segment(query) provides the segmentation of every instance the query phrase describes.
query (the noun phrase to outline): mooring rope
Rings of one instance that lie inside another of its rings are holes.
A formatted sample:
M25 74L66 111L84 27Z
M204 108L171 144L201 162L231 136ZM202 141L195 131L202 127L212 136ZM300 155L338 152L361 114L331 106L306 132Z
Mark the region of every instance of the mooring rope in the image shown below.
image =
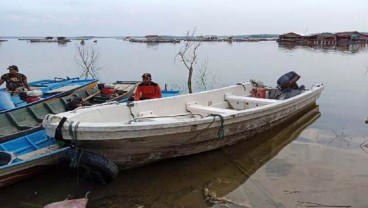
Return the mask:
M216 119L216 117L219 117L220 119L220 124L217 134L219 139L223 139L224 137L224 119L222 115L218 114L211 114L208 116L213 116L214 119L213 122L214 123Z
M131 107L135 106L133 105L135 104L131 101L128 101L127 104L126 104L129 109L130 113L130 114L132 117L134 121L135 117L132 111Z
M244 89L244 91L247 91L245 84L246 83L241 82L236 84L238 85L242 85Z
M81 122L75 122L71 121L69 125L69 135L71 136L72 140L71 144L73 145L72 147L73 151L73 155L72 155L70 163L70 167L77 168L75 167L79 167L79 163L81 158L83 154L83 150L78 156L79 148L78 150L77 137L77 133L78 127L80 123Z
M217 132L217 135L219 139L223 139L224 137L224 119L222 115L218 114L211 114L206 117L212 116L213 118L213 119L209 125L203 129L193 136L191 137L182 144L184 144L189 142L195 138L200 135L206 130L210 128L215 122L216 121L216 117L219 117L220 119L220 126Z

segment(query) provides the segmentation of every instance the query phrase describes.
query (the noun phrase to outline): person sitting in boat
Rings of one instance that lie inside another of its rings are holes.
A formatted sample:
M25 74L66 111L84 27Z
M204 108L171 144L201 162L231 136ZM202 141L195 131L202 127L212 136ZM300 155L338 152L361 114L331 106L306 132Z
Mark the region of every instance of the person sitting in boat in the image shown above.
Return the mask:
M66 108L66 111L70 111L83 106L90 106L91 104L87 101L82 98L79 97L75 95L74 95L68 100Z
M162 97L162 94L160 86L156 83L152 81L152 77L150 73L144 73L142 76L142 81L138 86L135 92L135 94L134 98L128 99L131 101L134 99L134 101L149 99L160 98Z
M3 74L0 79L0 85L2 85L5 81L6 83L6 87L8 91L12 94L17 94L17 93L25 91L25 89L29 90L30 91L31 90L29 86L27 81L27 77L23 74L19 73L19 70L17 66L16 65L12 65L7 68L9 71L9 73Z

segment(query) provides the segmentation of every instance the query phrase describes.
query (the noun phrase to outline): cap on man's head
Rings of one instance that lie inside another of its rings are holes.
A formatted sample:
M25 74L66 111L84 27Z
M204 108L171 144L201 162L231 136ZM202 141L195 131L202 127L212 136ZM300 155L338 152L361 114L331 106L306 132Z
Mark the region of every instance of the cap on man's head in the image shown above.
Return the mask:
M147 78L151 78L151 74L149 73L144 73L142 76L142 78L149 77Z
M7 68L7 69L11 70L15 70L18 71L18 67L16 65L12 65Z

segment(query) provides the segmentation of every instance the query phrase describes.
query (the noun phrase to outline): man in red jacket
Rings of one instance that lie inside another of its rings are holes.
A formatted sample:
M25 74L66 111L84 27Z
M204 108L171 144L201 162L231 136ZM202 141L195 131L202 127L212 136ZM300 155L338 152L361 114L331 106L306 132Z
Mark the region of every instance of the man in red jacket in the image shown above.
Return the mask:
M149 99L160 98L162 97L162 93L160 87L157 83L153 82L152 81L152 77L150 73L144 73L142 76L142 83L139 84L136 90L134 98L135 101Z

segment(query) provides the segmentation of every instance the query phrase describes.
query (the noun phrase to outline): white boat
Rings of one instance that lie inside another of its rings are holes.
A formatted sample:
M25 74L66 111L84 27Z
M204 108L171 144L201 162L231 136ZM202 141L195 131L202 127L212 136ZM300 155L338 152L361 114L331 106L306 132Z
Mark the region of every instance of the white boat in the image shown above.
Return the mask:
M53 115L47 115L43 123L49 137L56 136L60 139L69 140L74 143L80 148L101 155L115 163L121 169L134 167L159 160L198 153L223 147L251 137L258 133L265 131L316 103L324 87L322 84L315 85L308 90L299 90L300 94L284 99L258 98L254 96L255 83L250 81L218 89L166 98L141 101L129 103L101 105ZM276 89L269 89L268 91L276 91Z

